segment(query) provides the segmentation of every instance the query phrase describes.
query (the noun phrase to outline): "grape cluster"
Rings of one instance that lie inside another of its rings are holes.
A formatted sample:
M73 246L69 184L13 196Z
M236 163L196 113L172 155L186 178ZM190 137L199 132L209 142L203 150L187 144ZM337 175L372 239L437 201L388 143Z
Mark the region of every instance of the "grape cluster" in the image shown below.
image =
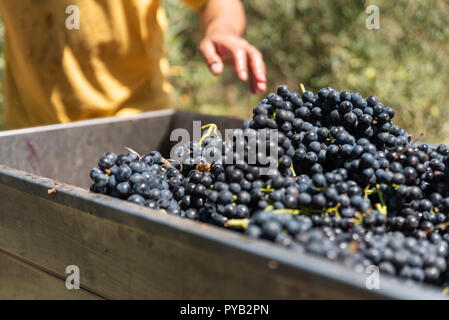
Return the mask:
M106 194L117 198L126 199L131 202L149 207L155 209L164 209L168 212L175 214L179 214L181 209L172 192L177 185L182 185L184 181L184 177L178 170L168 163L164 163L161 154L155 151L140 157L136 153L124 154L118 156L113 153L105 153L100 159L98 163L98 168L93 168L90 173L90 177L94 182L90 189L93 192Z
M251 238L267 240L295 251L303 251L338 262L360 271L371 265L376 265L383 273L403 279L443 286L449 284L449 179L449 148L444 145L433 146L414 142L404 129L393 124L394 108L384 106L374 95L365 99L358 92L338 91L330 87L323 88L315 95L312 91L292 92L285 86L280 86L275 93L271 93L253 109L253 117L237 130L245 138L228 141L210 135L213 125L206 126L208 133L199 141L192 141L175 149L176 160L166 160L157 151L141 156L133 152L118 156L112 153L104 153L90 175L94 183L91 190L193 220L197 220L245 233ZM266 151L274 149L277 153L277 169L269 175L262 175L260 169L268 165ZM265 142L266 150L252 150L249 141L252 136L258 142ZM261 133L260 128L277 130L276 141ZM244 150L243 155L231 151ZM255 162L251 160L255 153Z

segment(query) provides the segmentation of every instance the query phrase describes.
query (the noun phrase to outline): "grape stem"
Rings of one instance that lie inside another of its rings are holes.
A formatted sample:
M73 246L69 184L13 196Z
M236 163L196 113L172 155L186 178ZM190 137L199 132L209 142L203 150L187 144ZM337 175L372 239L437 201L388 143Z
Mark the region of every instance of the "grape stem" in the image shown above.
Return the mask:
M213 134L215 135L213 136L218 136L217 128L218 130L218 128L216 124L212 123L210 124L208 124L201 127L202 130L204 130L208 129L205 134L201 137L200 141L200 145L203 145L204 140Z
M261 188L260 190L269 194L270 193L276 190L270 187L272 186L269 185L265 188Z
M140 160L141 156L139 153L132 149L128 147L124 147L124 149L128 151L137 155Z
M290 166L290 168L294 177L296 177L297 176L294 169L293 164Z
M367 185L365 189L364 190L364 197L367 198L368 198L369 195L373 194L375 190L370 189L370 185Z
M279 209L273 210L273 213L280 214L284 213L288 213L294 215L300 214L301 212L300 210L296 209L287 209L283 208L285 209Z
M378 195L380 202L380 204L376 204L376 208L377 208L379 212L385 215L387 215L387 207L383 197L383 193L380 189L380 188L379 184L376 184L376 191Z
M180 165L180 169L182 172L183 166L183 165L181 161L174 159L168 159L162 158L162 160L161 161L166 165L170 167L171 167L175 168L174 167L171 163L170 161L177 161Z
M325 215L327 216L331 213L333 212L338 217L340 217L339 211L338 210L341 204L339 203L334 207L329 208L325 211Z
M231 219L226 221L224 225L226 227L239 227L243 229L247 229L249 225L250 220L249 218L245 218L243 219Z

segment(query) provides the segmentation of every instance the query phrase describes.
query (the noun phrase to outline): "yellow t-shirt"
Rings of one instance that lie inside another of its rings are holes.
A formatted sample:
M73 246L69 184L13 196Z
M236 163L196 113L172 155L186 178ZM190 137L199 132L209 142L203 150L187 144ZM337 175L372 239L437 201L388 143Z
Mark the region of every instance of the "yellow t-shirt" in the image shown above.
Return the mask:
M168 107L171 88L165 76L168 69L168 61L164 58L163 37L167 22L159 0L0 0L0 8L5 28L5 47L6 67L3 84L4 102L4 123L8 129L74 121L98 117L129 114ZM73 24L76 20L76 11L66 11L67 7L75 4L79 9L79 29L66 28L66 20ZM191 9L198 9L208 0L183 0Z

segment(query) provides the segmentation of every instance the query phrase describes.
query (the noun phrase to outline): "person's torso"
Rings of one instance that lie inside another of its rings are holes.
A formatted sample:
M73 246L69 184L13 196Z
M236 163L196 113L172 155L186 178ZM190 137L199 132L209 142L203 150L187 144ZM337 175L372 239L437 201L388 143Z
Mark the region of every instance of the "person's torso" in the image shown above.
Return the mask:
M6 53L7 67L4 84L5 98L5 121L8 127L20 127L50 123L64 122L117 114L123 109L140 109L163 108L168 101L169 87L163 78L163 33L165 18L157 0L0 0L0 7L6 31ZM152 101L153 105L141 105Z

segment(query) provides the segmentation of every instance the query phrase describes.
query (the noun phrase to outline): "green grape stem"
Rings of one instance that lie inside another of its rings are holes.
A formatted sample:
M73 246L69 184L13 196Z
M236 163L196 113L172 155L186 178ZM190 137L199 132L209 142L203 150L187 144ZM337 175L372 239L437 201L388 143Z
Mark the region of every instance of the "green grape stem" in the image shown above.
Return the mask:
M300 214L302 212L298 209L287 209L283 208L285 209L279 209L273 210L273 213L280 214L284 213L288 213L294 215Z
M247 229L249 225L250 221L250 219L246 218L242 219L231 219L226 221L225 226L226 227L238 227L243 229Z
M218 130L218 128L216 124L212 123L210 124L208 124L201 127L201 130L205 130L207 129L206 133L201 137L200 141L200 145L203 145L204 140L213 134L216 136L218 136L217 128Z
M272 186L269 185L265 188L261 188L260 190L269 194L270 193L276 190L270 187Z
M377 210L381 213L385 215L387 215L387 206L383 197L383 193L380 189L380 188L379 184L376 184L376 191L378 195L380 203L381 204L377 203L376 206Z
M334 214L338 217L340 217L339 210L338 210L340 206L340 203L339 203L334 207L329 208L325 211L325 215L327 216L331 213L336 213Z
M375 192L376 191L372 189L371 190L369 185L368 184L364 190L364 197L367 198L369 198L367 197Z
M290 168L294 177L296 177L297 176L294 169L293 164L292 164Z

